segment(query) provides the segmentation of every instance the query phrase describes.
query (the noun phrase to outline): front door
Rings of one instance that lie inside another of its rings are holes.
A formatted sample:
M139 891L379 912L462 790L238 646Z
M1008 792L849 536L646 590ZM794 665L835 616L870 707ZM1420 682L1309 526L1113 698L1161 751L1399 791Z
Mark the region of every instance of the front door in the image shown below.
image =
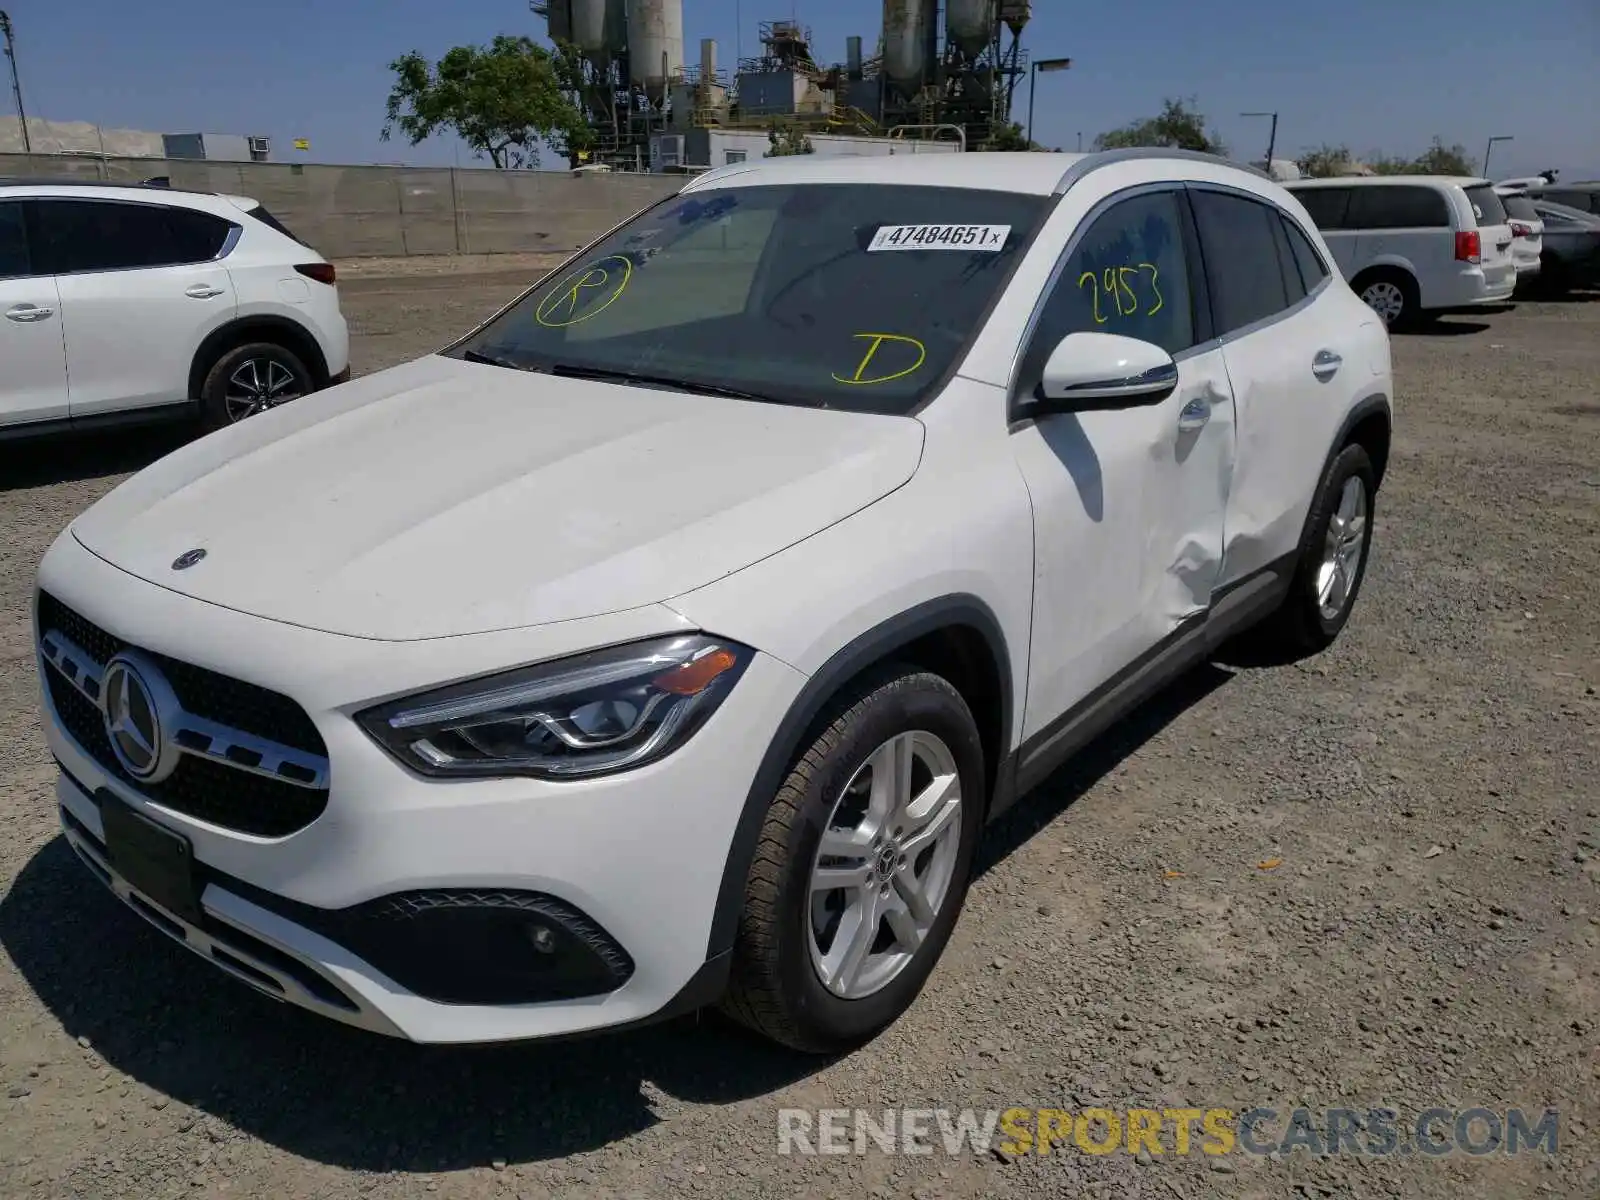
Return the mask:
M1044 728L1208 608L1222 566L1224 514L1234 455L1234 404L1220 350L1197 348L1206 336L1189 287L1190 249L1184 195L1180 187L1156 187L1114 197L1089 221L1062 268L1024 355L1018 389L1031 392L1052 349L1069 333L1092 330L1142 338L1172 353L1180 370L1177 390L1158 405L1040 417L1015 429L1011 442L1033 503L1035 534L1035 594L1024 739Z
M0 428L30 422L63 418L68 415L67 381L59 297L52 277L33 273L22 201L0 201Z

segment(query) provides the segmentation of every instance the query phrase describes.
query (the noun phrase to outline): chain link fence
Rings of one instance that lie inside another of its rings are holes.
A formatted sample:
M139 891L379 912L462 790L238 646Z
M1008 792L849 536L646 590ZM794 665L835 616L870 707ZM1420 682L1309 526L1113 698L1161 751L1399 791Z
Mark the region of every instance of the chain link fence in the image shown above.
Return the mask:
M247 196L257 200L301 238L328 258L528 252L568 253L636 211L683 186L684 178L635 174L583 174L462 168L421 168L201 161L89 156L0 154L0 178L89 179L136 182L165 177L172 187Z

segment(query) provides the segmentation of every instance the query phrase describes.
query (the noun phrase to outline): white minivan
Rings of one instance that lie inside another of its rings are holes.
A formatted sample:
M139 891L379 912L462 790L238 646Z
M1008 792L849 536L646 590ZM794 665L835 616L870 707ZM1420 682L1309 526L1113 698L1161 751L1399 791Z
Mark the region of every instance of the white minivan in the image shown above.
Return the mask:
M1448 310L1504 303L1512 297L1518 275L1513 256L1513 234L1502 202L1490 181L1466 177L1422 176L1373 176L1294 181L1285 185L1306 208L1321 230L1343 274L1353 288L1393 329Z

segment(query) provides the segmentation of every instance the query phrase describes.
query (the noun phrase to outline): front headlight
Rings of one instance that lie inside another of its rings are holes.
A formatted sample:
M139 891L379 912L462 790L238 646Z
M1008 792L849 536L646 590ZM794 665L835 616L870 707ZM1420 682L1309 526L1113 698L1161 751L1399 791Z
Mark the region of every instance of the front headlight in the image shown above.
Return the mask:
M364 710L355 717L371 737L407 766L430 776L469 777L524 775L550 779L571 779L621 771L660 759L691 737L727 695L754 654L747 646L695 633L623 645L457 685Z

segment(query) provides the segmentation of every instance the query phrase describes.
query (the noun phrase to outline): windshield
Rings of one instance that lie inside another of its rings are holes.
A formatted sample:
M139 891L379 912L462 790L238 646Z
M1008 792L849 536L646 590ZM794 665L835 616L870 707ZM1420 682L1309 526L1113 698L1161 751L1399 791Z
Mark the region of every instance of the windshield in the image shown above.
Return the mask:
M816 184L732 187L682 195L650 210L597 244L448 354L500 365L734 394L761 400L891 414L907 413L941 379L971 338L1045 209L1049 197L982 190L925 187Z

